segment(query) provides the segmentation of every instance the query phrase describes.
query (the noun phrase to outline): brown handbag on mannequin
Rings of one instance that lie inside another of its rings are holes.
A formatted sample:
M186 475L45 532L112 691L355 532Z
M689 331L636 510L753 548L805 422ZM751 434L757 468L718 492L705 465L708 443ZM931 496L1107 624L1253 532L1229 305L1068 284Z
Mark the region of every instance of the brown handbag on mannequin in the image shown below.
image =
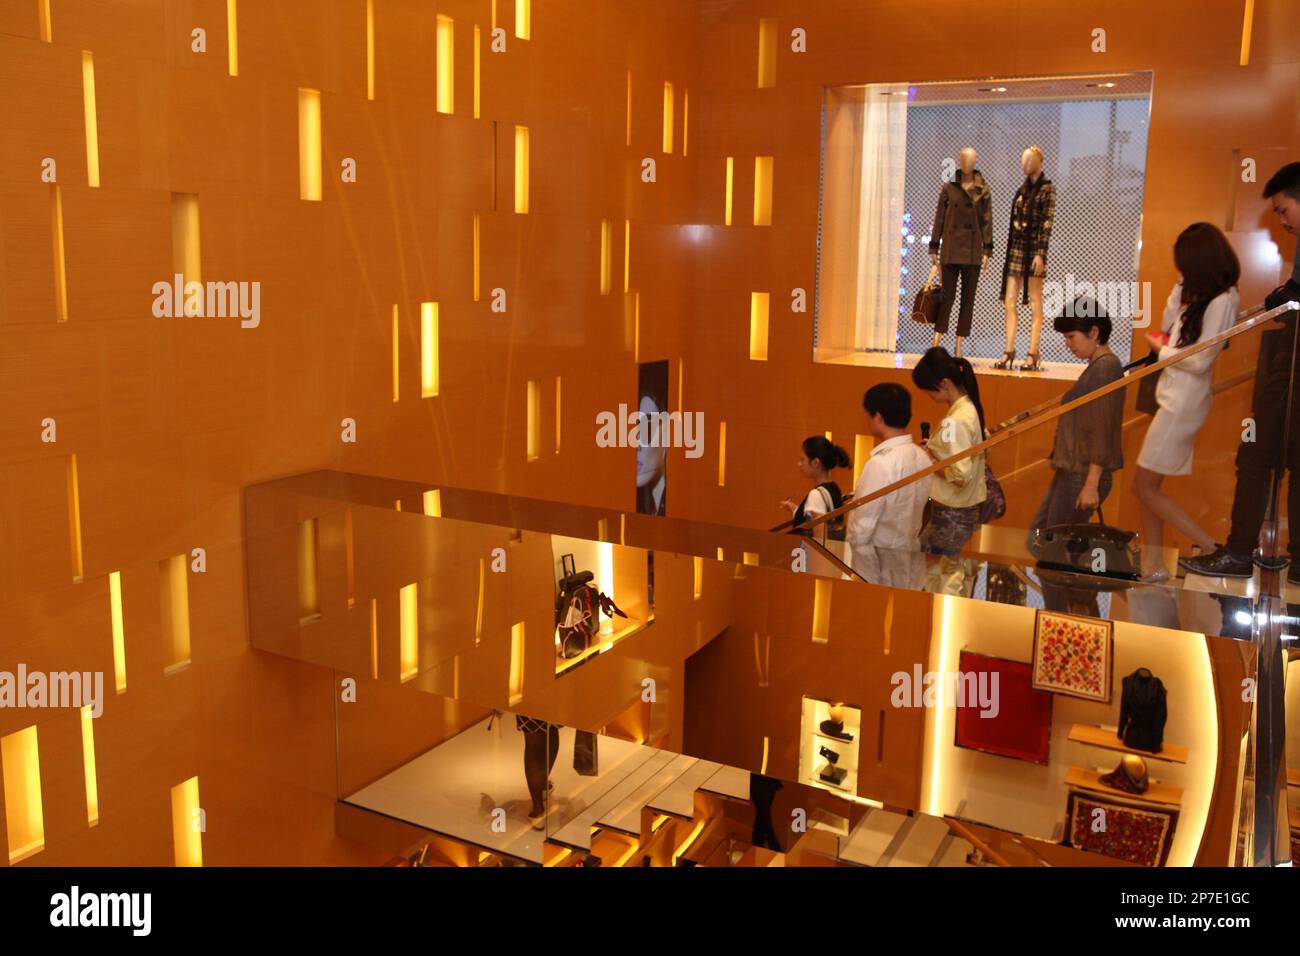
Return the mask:
M933 325L936 319L938 310L942 301L942 288L934 279L932 275L917 293L912 312L912 318L918 322Z

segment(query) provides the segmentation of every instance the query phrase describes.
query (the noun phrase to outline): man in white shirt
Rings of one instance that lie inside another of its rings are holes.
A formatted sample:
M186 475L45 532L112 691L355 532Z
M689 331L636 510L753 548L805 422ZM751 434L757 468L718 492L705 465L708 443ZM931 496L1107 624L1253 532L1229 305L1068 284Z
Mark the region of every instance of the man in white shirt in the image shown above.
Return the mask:
M929 496L930 482L921 479L848 512L846 537L851 551L853 569L872 583L918 590L923 584L926 567L918 539L924 509ZM876 442L855 486L854 499L861 499L933 464L924 450L913 442L907 429L911 419L911 396L905 387L896 383L881 383L868 390L862 399L870 433Z

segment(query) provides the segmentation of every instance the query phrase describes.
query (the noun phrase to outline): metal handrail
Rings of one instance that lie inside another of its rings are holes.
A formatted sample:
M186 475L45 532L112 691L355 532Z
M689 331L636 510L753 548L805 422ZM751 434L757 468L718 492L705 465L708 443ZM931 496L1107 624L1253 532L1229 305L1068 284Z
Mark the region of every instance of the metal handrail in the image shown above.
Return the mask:
M1020 434L1142 379L1208 349L1254 330L1287 312L1300 311L1300 302L1292 300L1269 310L1261 312L1213 337L1198 342L1165 359L1147 365L1065 404L1047 408L1029 417L1006 424L985 440L860 498L855 498L838 508L813 518L800 526L800 530L808 530L838 518L859 507L897 491L916 481L922 480L959 462L998 446ZM793 527L792 519L769 530L776 533Z

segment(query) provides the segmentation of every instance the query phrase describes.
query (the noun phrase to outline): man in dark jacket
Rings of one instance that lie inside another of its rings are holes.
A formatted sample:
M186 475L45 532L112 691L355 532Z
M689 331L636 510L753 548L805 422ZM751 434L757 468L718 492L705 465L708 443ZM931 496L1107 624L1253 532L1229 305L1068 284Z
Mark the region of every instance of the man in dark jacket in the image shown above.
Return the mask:
M1241 443L1236 460L1237 476L1229 537L1225 545L1208 555L1180 559L1179 564L1189 572L1215 577L1248 578L1253 573L1251 556L1257 545L1269 496L1270 480L1276 468L1279 484L1284 470L1290 472L1288 483L1288 510L1291 526L1289 583L1300 584L1300 561L1295 560L1300 549L1300 479L1300 443L1293 440L1300 421L1300 381L1292 387L1290 380L1296 323L1295 312L1283 315L1284 328L1266 330L1261 336L1254 388L1255 440ZM1264 196L1269 199L1283 229L1294 236L1300 233L1300 162L1293 162L1279 169L1265 185ZM1268 296L1264 304L1270 309L1292 300L1300 301L1300 255L1296 255L1291 279ZM1287 394L1290 386L1292 395L1290 418L1287 428Z

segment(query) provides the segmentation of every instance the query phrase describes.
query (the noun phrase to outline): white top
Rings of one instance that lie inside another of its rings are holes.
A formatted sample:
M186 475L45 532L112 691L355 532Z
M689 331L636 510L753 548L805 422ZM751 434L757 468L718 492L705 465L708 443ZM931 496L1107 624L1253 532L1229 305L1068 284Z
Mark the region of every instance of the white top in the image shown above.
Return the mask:
M1160 407L1176 414L1196 411L1211 402L1213 365L1224 346L1222 343L1165 368L1160 375L1155 398ZM1239 293L1235 286L1211 300L1204 313L1199 343L1220 334L1235 324L1239 306ZM1169 334L1170 344L1163 346L1157 355L1161 361L1184 351L1176 346L1183 324L1182 285L1181 280L1171 292L1163 316L1162 329Z
M918 535L921 528L922 514L930 491L929 482L922 479L850 511L848 515L846 538L853 550L858 551L873 547L901 550L919 550ZM861 498L907 477L929 466L932 462L927 453L913 442L910 435L902 435L887 440L874 447L859 477L854 493L854 498Z
M947 467L932 475L929 492L935 503L955 508L965 508L981 504L987 496L984 461L985 453L981 452ZM940 460L954 456L983 441L984 437L980 425L978 409L967 395L961 395L949 408L936 433L931 435L927 447Z

